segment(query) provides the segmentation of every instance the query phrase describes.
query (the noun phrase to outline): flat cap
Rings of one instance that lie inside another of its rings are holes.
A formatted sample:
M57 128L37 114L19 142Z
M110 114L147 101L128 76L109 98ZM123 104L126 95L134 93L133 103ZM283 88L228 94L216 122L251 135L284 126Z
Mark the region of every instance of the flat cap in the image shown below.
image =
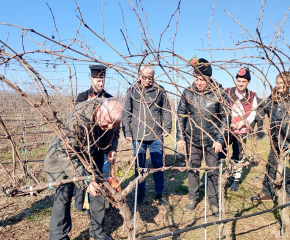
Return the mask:
M91 77L95 78L104 77L105 77L105 75L107 67L102 65L90 65L89 67L91 70Z

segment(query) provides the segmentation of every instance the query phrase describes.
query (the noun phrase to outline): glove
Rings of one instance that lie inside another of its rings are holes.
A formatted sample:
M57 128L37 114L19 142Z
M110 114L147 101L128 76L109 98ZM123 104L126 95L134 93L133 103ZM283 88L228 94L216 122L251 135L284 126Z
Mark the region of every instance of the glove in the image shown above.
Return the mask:
M258 141L262 140L266 134L263 132L259 132L256 134L257 138L256 137L257 141Z

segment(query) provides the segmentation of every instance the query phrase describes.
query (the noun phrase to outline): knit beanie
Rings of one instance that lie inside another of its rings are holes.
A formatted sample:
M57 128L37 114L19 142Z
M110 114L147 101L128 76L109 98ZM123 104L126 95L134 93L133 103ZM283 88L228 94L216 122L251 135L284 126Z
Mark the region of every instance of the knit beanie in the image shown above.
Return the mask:
M248 68L241 68L238 72L236 76L237 79L239 77L247 79L249 82L251 79L251 77L250 72Z
M195 68L194 69L194 73L199 75L201 74L211 77L212 75L212 68L210 64L206 64L206 65L202 63L209 63L206 59L202 58L198 58L200 59L194 59L191 61L191 65L195 65L197 67Z

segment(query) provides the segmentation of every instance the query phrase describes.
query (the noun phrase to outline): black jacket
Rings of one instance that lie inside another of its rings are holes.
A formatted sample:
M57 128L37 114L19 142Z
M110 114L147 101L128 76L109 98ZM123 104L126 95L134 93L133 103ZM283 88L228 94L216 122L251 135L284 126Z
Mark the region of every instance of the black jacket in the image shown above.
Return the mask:
M81 102L86 101L89 99L89 96L97 98L109 98L114 97L108 93L103 89L102 90L102 91L98 93L94 92L93 87L91 87L91 88L79 94L78 94L75 104L77 104ZM112 150L115 151L117 151L118 142L120 131L120 125L119 125L115 128L114 137L112 141L112 146L105 151L108 152Z
M178 116L176 141L185 140L193 145L197 147L205 146L209 146L213 144L212 138L224 146L224 136L226 140L227 133L228 121L226 115L226 106L220 103L228 104L228 100L226 100L224 96L219 95L223 93L223 89L218 83L214 83L211 79L211 83L216 86L209 88L203 93L199 92L194 85L184 90L178 106L177 112Z
M289 98L286 96L289 94L284 94L284 96L273 99L270 95L265 102L264 110L266 115L268 115L270 123L270 133L275 147L282 147L284 148L288 146L290 142L290 133L289 118L290 102Z
M76 103L82 102L88 100L89 96L95 95L96 97L101 98L109 98L114 97L108 93L103 89L102 90L102 91L98 93L94 92L93 87L91 87L91 88L79 94L78 94L77 98L75 102Z
M162 133L164 132L170 134L172 126L172 122L171 107L167 96L164 88L156 83L148 88L142 88L136 81L127 91L125 103L125 113L123 121L123 130L125 137L131 137L135 140L139 140L150 141L162 138Z
M256 124L257 125L258 137L261 132L263 137L265 135L263 131L263 123L265 116L265 110L264 112L265 103L261 98L257 97L257 102L256 115L254 120L250 125L250 132L253 133L254 133L254 129Z

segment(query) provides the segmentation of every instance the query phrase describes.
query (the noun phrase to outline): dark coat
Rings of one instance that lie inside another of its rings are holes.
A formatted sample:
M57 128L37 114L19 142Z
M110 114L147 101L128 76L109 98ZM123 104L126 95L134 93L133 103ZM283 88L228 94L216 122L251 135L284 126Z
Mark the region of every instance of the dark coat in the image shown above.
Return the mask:
M102 90L102 91L98 93L94 92L93 87L91 87L91 88L79 94L78 95L76 99L75 103L77 103L85 101L89 99L89 96L93 96L93 95L99 98L109 98L114 97L108 93L103 89Z
M228 123L226 115L226 106L220 103L228 104L228 100L226 100L224 96L220 96L222 87L215 82L210 81L216 85L213 89L208 88L204 93L199 92L194 85L184 90L178 106L177 112L179 121L177 123L177 130L176 139L177 141L184 140L196 147L209 146L213 144L212 138L224 146L224 136L226 140Z
M75 108L76 115L72 110L67 116L64 122L61 133L64 139L68 139L67 141L74 150L83 158L87 160L92 159L101 172L104 161L103 152L108 146L108 150L112 149L116 149L116 142L112 141L115 129L108 130L105 134L96 124L93 125L90 120L93 112L100 104L97 98L92 100L80 103ZM76 153L66 146L60 138L56 135L53 139L48 149L47 154L44 160L44 167L47 179L50 182L81 176L87 176L88 173L82 163L78 158ZM85 181L80 182L75 182L75 184L78 188L83 189L89 184ZM87 136L86 129L88 130L89 136Z
M122 124L125 137L131 137L135 140L154 141L152 140L162 139L162 133L166 133L170 134L172 126L172 122L171 107L167 96L164 88L154 82L154 84L148 88L142 88L137 81L127 90L125 105L125 113L124 118Z
M260 135L263 136L266 134L263 131L263 121L265 117L265 112L264 110L265 104L261 98L257 97L257 102L256 115L254 120L250 125L250 130L252 134L253 132L256 124L257 126L257 131L258 131L257 135L260 136Z
M288 146L290 142L290 136L289 115L288 113L290 109L290 101L288 95L289 94L284 93L281 99L280 97L272 98L272 96L269 96L265 102L264 107L265 115L266 113L269 118L270 124L270 133L275 147L282 147L284 148Z

